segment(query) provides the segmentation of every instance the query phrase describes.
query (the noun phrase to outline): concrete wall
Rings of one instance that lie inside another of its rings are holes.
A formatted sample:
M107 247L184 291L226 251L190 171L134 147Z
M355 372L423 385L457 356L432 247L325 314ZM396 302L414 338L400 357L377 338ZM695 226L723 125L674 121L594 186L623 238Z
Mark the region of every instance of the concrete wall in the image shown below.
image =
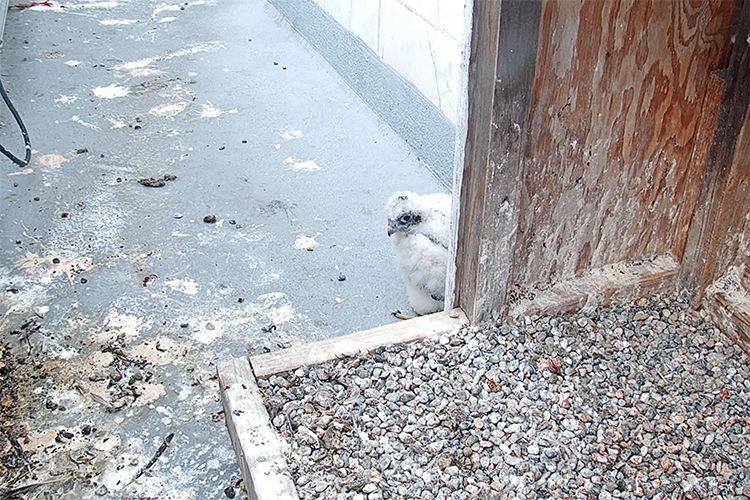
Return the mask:
M457 120L457 113L462 43L464 34L464 0L314 0L320 8L333 17L338 23L358 37L377 54L379 58L412 84L428 99L455 125Z

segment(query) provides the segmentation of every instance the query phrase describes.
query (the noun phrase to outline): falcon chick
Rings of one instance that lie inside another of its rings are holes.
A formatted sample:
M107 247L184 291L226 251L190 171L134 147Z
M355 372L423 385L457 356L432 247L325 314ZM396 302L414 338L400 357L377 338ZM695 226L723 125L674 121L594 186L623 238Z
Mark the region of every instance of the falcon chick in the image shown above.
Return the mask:
M443 193L420 195L407 191L393 193L386 205L389 239L395 247L397 266L406 286L407 293L411 306L418 315L427 314L443 310L450 232L451 196Z

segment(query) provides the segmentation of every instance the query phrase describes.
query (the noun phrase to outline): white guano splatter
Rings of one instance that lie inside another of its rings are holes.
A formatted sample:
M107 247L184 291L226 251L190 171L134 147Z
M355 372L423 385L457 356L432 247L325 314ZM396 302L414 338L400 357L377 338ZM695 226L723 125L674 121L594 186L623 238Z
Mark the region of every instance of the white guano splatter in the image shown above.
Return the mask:
M111 19L108 19L104 20L99 20L100 24L109 26L114 25L125 25L134 24L138 22L137 20L127 19L123 20Z
M312 251L319 243L315 239L315 237L309 237L303 234L301 234L296 236L294 246L296 249L303 250Z
M224 47L221 41L210 41L198 44L161 56L156 56L126 63L121 64L113 67L114 70L122 72L129 73L134 76L142 76L155 73L157 70L150 67L153 63L170 60L179 57L189 56L197 53L214 51Z
M304 135L302 131L291 128L289 128L284 131L281 135L282 138L286 140L299 139L303 137Z
M94 95L99 98L112 99L126 96L129 92L127 88L119 86L115 84L112 84L106 87L96 87L93 91Z
M75 115L71 117L71 121L73 121L85 127L97 130L100 128L96 125L88 122L86 122L80 118L76 115Z
M174 117L185 109L188 103L182 100L181 102L173 103L155 107L149 110L149 114L159 117Z
M213 105L209 100L206 104L201 104L202 108L203 108L200 114L200 118L217 118L224 114L234 114L238 113L238 109L234 109L226 111L222 111L213 106Z
M318 171L322 169L316 162L316 160L306 160L306 161L294 159L290 157L283 162L289 169L300 172L309 172Z
M183 293L187 295L194 295L198 293L198 284L194 281L189 279L185 279L181 280L177 279L178 280L171 280L166 282L166 285L170 287L172 290L177 291Z
M61 95L60 97L54 100L55 103L68 104L72 103L76 101L77 101L78 97L74 96Z

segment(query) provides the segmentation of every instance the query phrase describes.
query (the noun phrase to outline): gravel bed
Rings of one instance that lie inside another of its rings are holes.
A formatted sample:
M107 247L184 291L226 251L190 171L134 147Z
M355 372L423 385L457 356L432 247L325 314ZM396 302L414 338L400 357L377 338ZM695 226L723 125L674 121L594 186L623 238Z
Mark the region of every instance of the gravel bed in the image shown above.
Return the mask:
M632 498L674 499L750 497L750 369L747 356L720 333L703 315L674 298L657 297L627 306L602 309L589 313L525 319L521 324L466 329L455 337L384 348L361 358L350 358L259 380L272 421L287 443L288 461L302 499L393 499Z

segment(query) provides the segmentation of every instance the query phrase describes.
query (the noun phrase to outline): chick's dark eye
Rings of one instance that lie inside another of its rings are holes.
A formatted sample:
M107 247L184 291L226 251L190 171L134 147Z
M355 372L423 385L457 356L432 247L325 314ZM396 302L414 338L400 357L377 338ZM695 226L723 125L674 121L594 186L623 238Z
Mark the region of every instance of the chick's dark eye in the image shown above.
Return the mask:
M403 224L407 224L411 222L413 218L413 216L409 214L405 214L400 218L400 222Z

